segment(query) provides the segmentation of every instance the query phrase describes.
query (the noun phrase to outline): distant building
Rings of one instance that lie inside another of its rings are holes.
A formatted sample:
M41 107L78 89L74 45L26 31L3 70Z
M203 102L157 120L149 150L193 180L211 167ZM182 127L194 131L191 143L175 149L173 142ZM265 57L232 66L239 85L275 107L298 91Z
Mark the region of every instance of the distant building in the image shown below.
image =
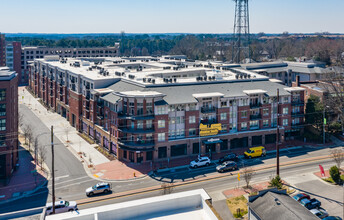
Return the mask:
M6 66L6 52L5 50L6 46L5 39L5 35L0 33L0 67L5 66Z
M299 76L301 81L309 81L320 80L327 76L325 75L333 70L329 69L331 68L326 68L323 63L318 63L296 62L285 62L279 61L281 62L275 61L277 62L268 62L245 64L240 65L246 69L268 77L274 79L282 80L281 81L284 85L291 86L292 82L296 82L296 76Z
M121 160L137 163L153 162L159 165L180 158L194 158L200 154L215 157L233 150L246 150L249 146L274 145L276 141L277 115L279 108L280 141L291 139L302 134L304 118L304 88L289 87L270 81L268 77L244 69L237 65L213 62L186 60L184 56L78 58L61 59L57 56L46 56L42 59L35 59L30 71L29 86L33 93L47 105L67 119L76 129L94 139L98 144ZM277 89L279 89L280 101L277 107Z
M0 67L0 147L0 180L7 182L15 168L19 158L18 157L18 82L17 73L13 71L10 71L8 67Z
M43 58L43 56L48 55L57 55L61 57L114 57L118 56L119 50L119 43L115 43L114 47L96 47L74 48L50 47L39 46L35 47L22 46L20 42L6 42L5 35L0 33L0 66L8 66L12 70L16 71L18 75L18 81L19 85L28 84L28 73L29 75L28 65L35 59Z
M310 211L288 195L287 196L286 190L279 191L275 189L266 190L260 191L258 195L249 197L248 208L248 219L251 220L292 220L296 219L309 220L319 220L319 218L310 212Z
M114 204L106 205L98 207L79 210L78 212L70 212L48 216L45 218L48 220L62 219L93 220L101 219L102 220L110 220L117 219L115 220L136 219L156 219L173 220L175 219L214 220L218 219L208 204L211 204L211 199L204 189L200 189L198 190L193 190L184 192L176 193L148 198Z

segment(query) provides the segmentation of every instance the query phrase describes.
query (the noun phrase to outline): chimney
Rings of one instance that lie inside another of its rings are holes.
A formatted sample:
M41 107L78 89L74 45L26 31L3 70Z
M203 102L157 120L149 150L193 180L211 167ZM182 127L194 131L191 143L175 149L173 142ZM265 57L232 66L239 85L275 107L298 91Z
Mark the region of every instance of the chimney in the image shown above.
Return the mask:
M298 74L296 77L296 86L299 87L300 85L300 76Z

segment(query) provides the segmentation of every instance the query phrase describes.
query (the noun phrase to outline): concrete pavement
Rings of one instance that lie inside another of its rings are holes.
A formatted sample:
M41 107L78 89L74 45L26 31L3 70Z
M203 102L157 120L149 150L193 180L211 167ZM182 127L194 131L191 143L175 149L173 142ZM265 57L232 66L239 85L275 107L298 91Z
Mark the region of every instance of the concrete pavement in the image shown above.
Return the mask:
M74 154L78 152L82 152L84 156L86 164L93 163L91 164L95 165L101 164L110 161L106 157L94 148L97 144L90 144L78 135L78 131L73 127L69 123L65 118L54 112L48 110L29 92L23 87L20 87L18 92L19 94L19 104L23 104L29 108L42 122L44 125L50 129L51 126L54 126L54 134L63 144L67 145L71 148L71 152ZM79 158L77 154L75 156Z

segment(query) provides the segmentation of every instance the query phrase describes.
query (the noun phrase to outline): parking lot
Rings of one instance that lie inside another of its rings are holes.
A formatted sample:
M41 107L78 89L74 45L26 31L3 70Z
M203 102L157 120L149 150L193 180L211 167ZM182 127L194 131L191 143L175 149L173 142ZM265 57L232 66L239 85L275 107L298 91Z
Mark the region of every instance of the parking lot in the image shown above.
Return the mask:
M336 185L332 185L321 180L313 174L311 173L306 175L300 176L296 176L286 179L299 191L308 194L311 198L315 198L321 202L321 207L328 211L330 216L338 216L343 217L343 208L344 188L340 186ZM299 192L295 193L296 194Z

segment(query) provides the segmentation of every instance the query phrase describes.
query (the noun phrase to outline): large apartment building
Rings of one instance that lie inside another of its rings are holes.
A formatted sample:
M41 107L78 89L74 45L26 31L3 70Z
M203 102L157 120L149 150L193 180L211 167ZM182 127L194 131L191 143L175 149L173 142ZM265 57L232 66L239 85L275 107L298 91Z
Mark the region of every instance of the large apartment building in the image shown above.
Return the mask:
M163 161L186 157L190 158L199 154L217 155L237 149L246 149L251 146L275 144L276 140L276 129L279 124L280 140L293 138L301 133L304 120L304 89L297 87L292 88L270 81L268 77L244 69L239 66L217 62L207 62L186 60L183 56L95 58L75 58L61 59L57 56L47 56L42 59L36 59L30 69L29 88L49 106L68 120L74 127L92 138L120 160L138 163L149 161L159 163ZM277 91L279 91L279 100L277 100Z
M10 71L8 67L0 67L0 181L8 182L11 175L15 169L18 162L18 97L18 82L17 73L13 71Z

